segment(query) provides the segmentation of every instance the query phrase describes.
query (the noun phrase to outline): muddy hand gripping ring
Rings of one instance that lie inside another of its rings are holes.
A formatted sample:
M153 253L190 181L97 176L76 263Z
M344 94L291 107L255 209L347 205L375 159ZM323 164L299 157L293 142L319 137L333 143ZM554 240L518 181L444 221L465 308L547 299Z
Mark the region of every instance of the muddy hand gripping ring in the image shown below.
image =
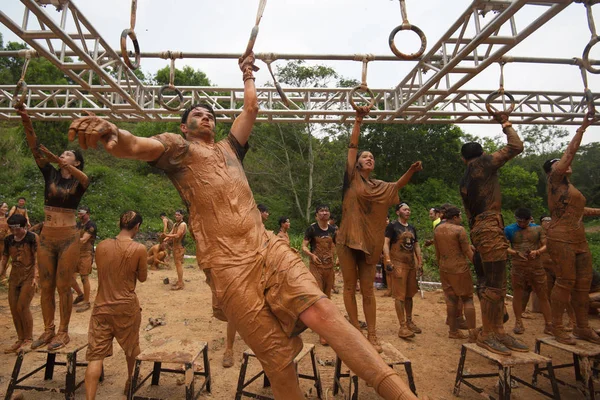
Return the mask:
M427 47L427 39L423 31L416 26L411 24L408 20L405 2L405 0L400 0L400 5L403 22L402 24L393 29L389 36L388 42L391 50L399 58L405 60L414 60L422 56ZM420 49L415 53L409 54L403 53L395 46L395 37L398 32L408 30L415 32L419 36L421 43Z
M17 82L11 103L12 107L15 108L21 108L23 105L26 98L28 88L27 87L27 83L23 80L22 79Z

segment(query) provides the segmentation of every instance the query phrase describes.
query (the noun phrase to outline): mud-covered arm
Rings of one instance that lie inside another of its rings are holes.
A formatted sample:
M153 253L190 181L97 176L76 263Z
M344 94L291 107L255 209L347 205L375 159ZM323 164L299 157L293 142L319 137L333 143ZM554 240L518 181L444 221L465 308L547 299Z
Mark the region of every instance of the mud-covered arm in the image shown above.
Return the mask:
M64 169L70 173L83 187L86 190L89 185L89 179L87 175L85 173L74 166L59 161L59 165L61 169Z
M237 140L241 146L245 146L248 141L258 114L259 109L253 72L256 68L254 65L255 60L254 53L252 53L244 59L239 61L239 67L243 73L244 87L244 100L243 111L235 120L231 128L231 133Z
M513 128L507 117L502 114L498 122L502 121L501 123L503 131L507 138L507 145L492 154L492 157L494 165L499 168L507 162L521 153L524 149L523 143L517 133Z
M139 259L137 271L137 277L138 281L143 282L145 282L147 278L147 253L144 247L140 245L138 252L139 255Z
M29 116L24 108L16 109L17 114L19 114L21 118L25 131L27 144L30 149L38 167L42 168L47 165L49 161L42 154L39 149L39 142L33 127L31 120Z
M416 242L414 247L415 249L415 255L417 263L418 268L421 269L422 269L423 265L423 261L421 248L419 243L417 242Z
M463 228L459 234L459 242L461 250L464 256L469 259L470 262L473 263L473 258L474 254L468 238L465 230Z
M584 132L591 123L591 121L586 118L580 127L576 131L576 133L572 139L564 153L558 162L554 163L552 167L552 174L554 175L561 176L565 174L568 169L571 165L574 158L581 144Z
M4 254L1 254L0 257L0 278L5 278L8 261L8 256Z
M360 135L360 131L363 120L366 115L370 112L370 108L366 106L357 108L355 120L351 134L350 141L348 146L347 165L347 171L349 175L353 169L354 169L358 152L358 146Z
M8 214L7 218L11 217L16 211L16 206L15 206L11 207L11 208Z
M423 169L422 162L420 161L416 161L418 162L413 163L405 173L395 184L396 188L396 190L399 190L408 184L414 174L415 173L422 170Z
M178 229L174 232L165 236L168 238L171 238L179 240L180 239L185 235L187 226L185 223L181 223L177 228Z
M390 242L391 242L390 238L386 236L384 242L383 250L384 258L384 262L386 266L389 264L391 264L390 251Z
M600 208L595 208L585 207L584 210L584 216L599 216L600 214Z
M39 237L36 233L35 235L36 241L36 247L33 252L34 270L34 277L32 282L32 286L37 289L39 286L39 273L37 251L40 245L40 241Z

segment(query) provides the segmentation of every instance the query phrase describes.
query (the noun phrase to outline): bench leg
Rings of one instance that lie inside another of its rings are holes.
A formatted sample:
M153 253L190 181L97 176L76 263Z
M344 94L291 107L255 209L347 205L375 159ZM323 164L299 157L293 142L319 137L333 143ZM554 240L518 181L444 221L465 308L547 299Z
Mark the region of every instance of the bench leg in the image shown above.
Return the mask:
M203 350L203 357L204 367L206 383L205 387L207 392L211 394L211 375L209 358L208 353L208 346L205 346Z
M340 385L341 365L341 359L337 355L336 359L333 388L333 394L335 397L339 391Z
M47 358L45 371L44 380L51 380L53 379L53 375L55 363L56 355L55 353L47 353Z
M534 364L534 370L532 378L532 384L533 386L537 386L537 378L539 373L540 373L538 364ZM536 353L534 354L540 354L541 348L541 341L540 341L536 339L535 348L534 352Z
M185 363L185 370L184 374L185 378L186 400L194 400L194 364L192 363Z
M461 346L461 353L458 366L457 369L457 373L453 392L454 396L459 396L460 391L460 387L462 380L463 372L466 356L466 352L467 348L463 346Z
M266 388L271 386L270 380L269 379L266 373L263 370L263 388Z
M415 384L413 375L411 362L405 362L404 365L408 380L409 386L409 387L415 396L417 396L416 386Z
M138 383L140 371L140 366L141 362L140 360L136 360L135 362L135 366L133 376L131 381L130 388L127 398L128 400L132 400L134 395L138 388Z
M318 398L322 400L322 386L319 371L317 365L316 356L313 348L310 352L312 365L313 373L313 375L315 379L315 385L317 393Z
M357 375L353 375L350 379L350 388L349 392L351 395L351 399L354 400L358 400L359 398L358 391L359 393L358 386L358 377ZM354 386L354 390L352 390L352 386Z
M65 399L68 400L74 399L74 394L76 386L76 372L77 352L69 353L67 355L66 369L67 368L66 376L65 395Z
M556 382L556 378L554 374L554 370L552 364L552 362L548 362L546 368L549 377L551 382L553 396L555 400L560 400L560 394L557 381ZM535 368L537 368L537 364L536 363Z
M235 399L240 400L242 397L242 392L244 388L245 379L248 361L248 355L244 353L242 364L240 370L240 374L238 380L238 384L237 386Z
M5 397L5 400L10 400L14 391L14 387L17 383L24 356L24 352L18 352L16 360L11 377L10 383L9 383Z
M160 376L161 372L162 364L161 362L155 361L153 365L153 369L152 376L151 385L159 385Z
M511 396L511 367L504 367L498 364L499 372L499 398L502 400L509 400Z

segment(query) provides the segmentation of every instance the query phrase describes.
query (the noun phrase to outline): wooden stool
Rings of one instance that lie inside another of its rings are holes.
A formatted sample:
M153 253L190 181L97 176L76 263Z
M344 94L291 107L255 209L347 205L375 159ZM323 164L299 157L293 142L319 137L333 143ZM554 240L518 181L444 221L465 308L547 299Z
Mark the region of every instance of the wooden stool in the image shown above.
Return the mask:
M148 378L152 377L151 385L158 385L161 372L168 372L178 374L183 374L185 377L185 400L191 400L195 399L200 395L205 388L210 394L211 390L211 377L209 360L208 355L208 347L206 342L195 342L187 340L176 340L169 338L154 341L148 348L136 357L136 363L128 397L129 400L134 399L145 400L156 399L152 397L134 396ZM143 361L153 362L153 370L144 378L138 383L140 372L140 366ZM204 376L204 382L195 395L195 376ZM195 363L201 353L203 357L203 371L195 371ZM175 364L183 365L184 369L174 369L162 368L162 363Z
M574 367L575 378L583 387L565 382L559 379L555 379L560 384L578 389L587 397L591 399L595 399L595 392L593 379L593 375L598 373L599 371L596 367L600 359L600 346L583 340L577 340L576 346L562 344L556 341L554 337L536 338L535 353L540 354L542 343L554 348L565 351L572 354L573 363L561 364L553 367L554 370L562 368ZM546 368L540 368L536 367L534 371L533 378L534 385L537 380L537 374L547 377Z
M551 359L532 352L514 352L509 356L504 356L493 353L481 347L474 343L467 343L462 345L460 360L458 366L456 379L454 389L454 395L458 397L460 390L460 384L462 383L479 393L483 393L493 400L494 397L484 393L484 390L467 381L468 379L498 377L499 381L499 398L503 400L508 400L511 396L511 380L518 382L548 397L559 400L560 398L557 382L554 376L553 368ZM548 371L552 387L552 393L547 392L535 386L535 381L531 384L511 374L512 367L528 364L534 364L536 369L538 364L546 364L544 370ZM468 349L479 355L497 364L499 373L463 374L464 366Z
M65 399L73 399L75 391L83 384L84 380L76 383L76 370L77 366L87 366L87 362L77 362L77 353L88 346L87 335L80 335L70 334L70 342L64 347L55 351L49 351L46 346L33 350L28 348L23 350L18 353L8 388L5 396L5 400L11 399L13 392L18 389L23 390L51 391L56 392L57 388L47 388L38 386L20 385L21 382L44 369L44 380L53 380L54 368L57 365L66 367L66 372L65 387L58 390L65 395ZM19 378L20 372L25 355L33 352L40 353L47 353L46 362L32 371ZM56 355L66 355L66 361L62 362L56 361ZM103 374L100 379L103 380Z
M412 371L411 361L407 358L397 349L389 343L383 341L382 346L383 352L380 354L386 364L392 368L396 365L403 365L405 369L411 391L417 396L416 388ZM341 383L341 378L350 378L348 393L348 397L353 400L358 400L358 377L350 371L347 373L341 373L342 362L338 355L336 361L334 377L333 392L334 397L340 391L345 394L345 392L342 388Z
M297 375L299 379L304 379L316 381L314 385L316 388L318 398L322 400L322 386L319 372L317 366L316 358L314 350L314 344L310 344L304 343L303 347L299 354L293 360ZM273 397L269 397L264 395L246 391L245 388L247 387L261 376L263 376L263 387L269 387L270 385L269 379L263 370L246 381L246 373L250 357L256 357L254 353L251 349L246 349L243 354L243 361L240 370L235 400L240 400L243 396L264 400L273 400ZM298 373L298 363L308 354L310 354L312 365L313 374L309 375Z

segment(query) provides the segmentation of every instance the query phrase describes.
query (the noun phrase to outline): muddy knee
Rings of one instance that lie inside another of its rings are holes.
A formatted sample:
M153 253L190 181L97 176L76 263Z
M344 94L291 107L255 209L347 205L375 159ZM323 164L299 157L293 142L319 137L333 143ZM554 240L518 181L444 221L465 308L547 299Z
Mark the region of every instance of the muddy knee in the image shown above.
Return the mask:
M506 294L506 290L505 289L501 289L489 287L487 287L482 289L481 292L481 298L493 304L497 304L502 302Z

